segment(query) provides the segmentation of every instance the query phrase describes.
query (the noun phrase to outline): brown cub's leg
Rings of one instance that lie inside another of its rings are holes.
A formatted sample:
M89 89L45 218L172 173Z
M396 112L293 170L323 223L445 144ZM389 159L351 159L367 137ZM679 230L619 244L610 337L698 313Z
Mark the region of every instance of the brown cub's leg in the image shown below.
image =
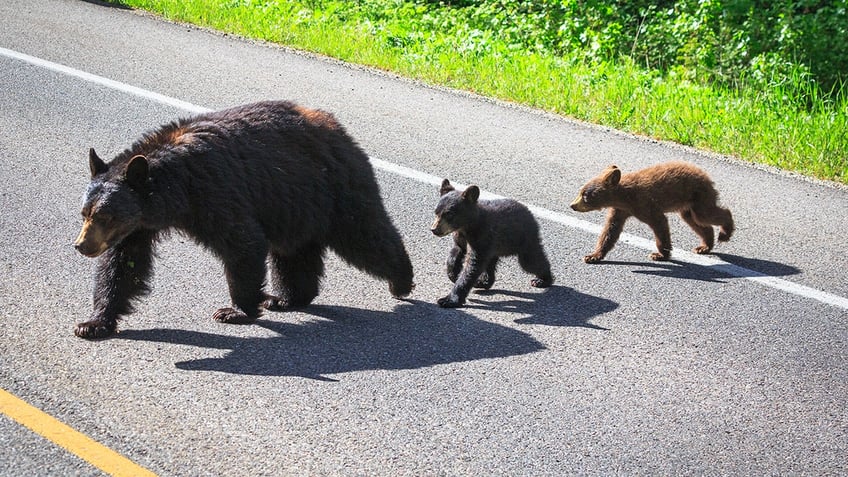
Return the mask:
M595 250L591 255L586 255L583 259L585 263L596 263L601 261L614 246L618 239L623 229L624 224L630 216L630 213L618 209L610 208L607 214L606 222L603 230L599 237Z
M711 225L703 225L696 221L691 210L687 209L680 212L680 215L683 219L696 233L701 238L702 243L693 249L693 252L699 254L705 254L710 252L714 245L714 231Z
M720 207L714 203L706 205L702 204L695 204L692 209L694 219L699 223L705 225L715 225L721 227L718 236L718 241L725 242L730 239L735 229L731 211L728 209Z
M661 212L657 211L643 221L651 228L655 236L655 240L658 252L649 254L649 259L656 261L664 261L670 259L672 247L667 217Z

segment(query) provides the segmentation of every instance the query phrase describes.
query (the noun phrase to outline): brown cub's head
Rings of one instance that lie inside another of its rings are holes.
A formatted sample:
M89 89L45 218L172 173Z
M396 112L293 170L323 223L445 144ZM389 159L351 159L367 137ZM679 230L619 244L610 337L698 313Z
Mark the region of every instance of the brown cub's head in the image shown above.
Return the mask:
M141 219L141 204L139 192L148 182L148 162L144 156L134 156L124 166L105 164L92 148L89 155L89 162L92 178L84 197L82 210L83 226L73 246L82 254L89 257L97 257L122 240L133 231L139 228Z
M610 205L610 200L613 196L621 178L621 171L616 165L610 165L598 176L592 179L581 188L577 196L569 206L574 210L580 212L587 212L601 209Z
M472 224L476 219L478 211L477 206L480 190L476 185L471 185L461 192L456 190L450 183L448 179L444 179L440 188L441 198L435 210L435 220L431 228L432 234L442 237Z

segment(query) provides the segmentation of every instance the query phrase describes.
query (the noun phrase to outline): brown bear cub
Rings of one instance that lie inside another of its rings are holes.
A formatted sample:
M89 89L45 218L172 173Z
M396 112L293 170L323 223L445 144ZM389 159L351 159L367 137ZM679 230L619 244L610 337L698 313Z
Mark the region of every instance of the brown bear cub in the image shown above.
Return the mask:
M172 229L192 238L222 260L232 305L218 309L212 318L225 323L250 323L260 315L262 308L277 309L306 306L317 296L327 248L334 251L349 264L388 282L391 295L405 297L413 288L413 268L401 238L384 207L369 159L331 114L279 101L266 101L200 115L173 122L148 133L107 164L91 149L89 156L91 176L82 207L83 227L74 245L83 256L98 257L91 318L76 325L75 335L85 338L103 338L115 332L119 318L133 311L133 302L149 292L155 244ZM269 265L272 296L264 292Z
M436 219L431 228L433 234L440 237L453 233L454 244L450 251L447 263L447 272L449 279L456 284L450 294L438 300L438 305L442 307L459 307L463 305L472 287L488 289L494 284L497 263L500 257L517 255L520 267L537 277L530 282L532 286L539 288L549 287L555 281L541 243L538 224L532 214L524 205L510 199L490 200L479 200L480 190L476 185L468 186L463 192L457 191L446 178L440 188L441 198L435 210Z
M654 234L658 251L649 255L652 260L669 260L672 248L666 212L677 212L702 240L701 244L692 250L697 254L708 254L714 246L714 235L713 224L720 227L718 241L729 241L734 230L734 222L730 211L717 205L718 193L706 172L691 164L683 162L670 162L649 167L635 172L624 174L615 165L611 165L598 176L584 185L570 206L574 211L585 212L609 208L605 225L593 253L584 257L586 263L600 262L614 246L622 231L625 221L632 216L650 226Z

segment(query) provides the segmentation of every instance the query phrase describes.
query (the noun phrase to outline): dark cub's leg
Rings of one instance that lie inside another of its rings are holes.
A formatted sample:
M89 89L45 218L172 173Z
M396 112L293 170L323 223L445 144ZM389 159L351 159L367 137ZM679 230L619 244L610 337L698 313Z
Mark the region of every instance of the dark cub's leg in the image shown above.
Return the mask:
M324 261L325 247L316 243L312 243L287 256L272 251L271 258L271 265L272 289L276 296L267 296L265 303L266 308L273 311L280 311L287 308L306 306L312 302L319 292L320 280L324 273Z
M484 272L488 264L488 260L475 250L469 249L466 257L465 264L450 294L436 301L440 307L452 308L459 307L463 305L473 286Z
M446 265L448 278L452 283L456 282L462 270L466 254L467 244L463 239L456 237L455 242L449 253Z
M131 234L120 243L108 250L99 258L96 269L93 303L93 310L89 321L77 324L74 331L76 336L89 339L107 337L116 331L118 318L133 311L132 302L150 292L149 281L152 275L153 247L156 237L156 232L141 230Z
M537 288L546 288L552 285L554 281L550 268L550 264L538 239L532 249L524 251L518 254L519 265L526 271L537 277L531 281L531 285Z
M714 245L714 231L711 225L703 225L696 220L692 211L688 209L680 212L680 214L683 219L695 232L701 238L702 242L699 246L694 248L693 251L698 254L705 254L710 252Z
M496 277L495 275L497 266L499 259L498 257L493 257L489 262L484 273L479 277L474 286L475 288L490 289L493 285L495 281Z

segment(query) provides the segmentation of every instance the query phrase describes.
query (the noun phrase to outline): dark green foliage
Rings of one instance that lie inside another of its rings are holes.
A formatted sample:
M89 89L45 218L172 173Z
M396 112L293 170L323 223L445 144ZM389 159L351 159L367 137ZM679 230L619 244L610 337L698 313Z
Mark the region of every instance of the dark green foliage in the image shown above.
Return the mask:
M453 38L441 40L446 48L457 48L470 54L491 54L499 49L531 51L596 62L615 60L627 55L641 65L664 73L675 72L694 80L719 83L731 87L745 84L763 87L799 82L800 91L808 91L806 83L812 81L827 95L840 88L848 73L848 0L821 1L813 0L664 0L657 1L639 0L624 2L608 0L360 0L355 2L315 1L317 8L335 6L337 12L348 10L385 26L374 31L385 36L390 47L407 47L425 39L422 32L441 32Z

